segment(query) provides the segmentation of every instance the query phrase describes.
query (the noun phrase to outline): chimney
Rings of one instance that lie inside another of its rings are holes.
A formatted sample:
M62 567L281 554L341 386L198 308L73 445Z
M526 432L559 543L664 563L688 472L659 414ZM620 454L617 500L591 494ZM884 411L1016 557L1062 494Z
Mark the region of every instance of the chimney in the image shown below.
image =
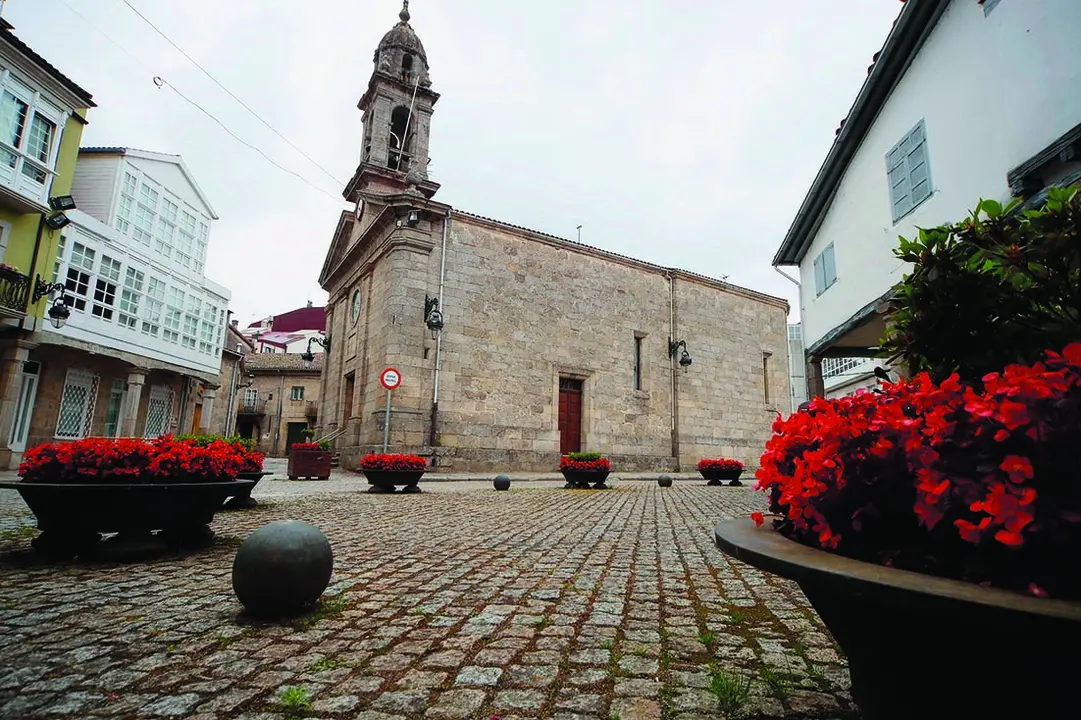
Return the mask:
M306 306L308 308L312 308L313 306L313 302L310 300L308 300Z
M231 322L232 327L237 328L238 328L239 320L234 318Z

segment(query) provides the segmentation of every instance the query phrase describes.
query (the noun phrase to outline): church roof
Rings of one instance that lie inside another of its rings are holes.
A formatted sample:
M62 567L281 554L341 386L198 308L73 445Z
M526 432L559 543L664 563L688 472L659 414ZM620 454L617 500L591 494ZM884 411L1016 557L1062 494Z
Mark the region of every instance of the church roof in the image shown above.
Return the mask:
M385 49L392 48L403 49L418 56L427 64L426 52L419 38L409 24L410 14L408 8L408 0L403 0L403 8L399 14L400 22L384 35L377 48L377 53Z

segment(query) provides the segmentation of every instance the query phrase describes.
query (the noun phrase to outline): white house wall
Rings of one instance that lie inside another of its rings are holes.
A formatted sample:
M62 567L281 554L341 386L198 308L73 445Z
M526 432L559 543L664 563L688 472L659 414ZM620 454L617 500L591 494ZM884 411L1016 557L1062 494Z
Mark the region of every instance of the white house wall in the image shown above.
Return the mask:
M963 219L980 198L1010 199L1006 175L1081 121L1081 0L1001 0L985 17L984 8L973 0L954 0L893 92L851 162L826 217L801 264L801 314L804 344L808 348L901 280L906 267L893 256L898 236L913 237L917 227L930 227ZM922 118L925 123L933 195L895 224L892 220L885 156ZM831 242L834 246L837 281L817 298L813 261Z
M118 155L81 154L78 159L73 179L71 192L79 209L106 224L111 224L120 160Z
M199 219L209 224L212 211L201 199L181 169L179 165L173 162L149 159L129 154L124 156L128 163L136 168L183 199L185 203L198 212Z

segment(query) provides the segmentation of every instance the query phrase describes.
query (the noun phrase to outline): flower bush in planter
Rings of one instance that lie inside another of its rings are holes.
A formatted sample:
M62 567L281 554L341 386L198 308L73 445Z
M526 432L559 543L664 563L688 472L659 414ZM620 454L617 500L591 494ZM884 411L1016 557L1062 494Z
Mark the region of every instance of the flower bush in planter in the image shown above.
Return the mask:
M611 468L609 460L600 453L578 452L573 452L560 458L560 471L567 470L577 472L610 472Z
M973 216L955 226L920 231L917 241L903 240L896 255L916 267L897 288L886 345L898 361L919 372L909 380L883 384L879 390L833 400L814 399L806 410L776 421L757 476L759 488L768 491L777 529L792 539L861 560L1045 596L1081 599L1081 420L1081 224L1081 198L1076 191L1051 190L1046 207L1018 215L994 202L982 201Z
M318 442L305 442L295 443L290 446L291 451L312 452L327 452L330 450L330 446L329 442L323 441Z
M219 439L202 446L191 440L177 440L169 435L153 440L123 439L112 440L96 438L34 447L25 452L18 473L26 483L59 483L80 484L221 482L233 480L244 465L245 455L243 449Z
M696 468L700 471L711 471L713 470L725 472L742 471L745 465L739 460L721 457L723 458L704 458L699 460Z
M206 434L190 434L176 436L177 441L189 441L200 447L206 447L215 442L221 441L233 445L244 454L243 466L241 472L262 472L265 454L255 450L255 441L250 438L243 438L238 435L229 436Z
M400 454L370 454L361 459L361 470L367 470L389 472L420 472L426 469L426 460L420 456Z

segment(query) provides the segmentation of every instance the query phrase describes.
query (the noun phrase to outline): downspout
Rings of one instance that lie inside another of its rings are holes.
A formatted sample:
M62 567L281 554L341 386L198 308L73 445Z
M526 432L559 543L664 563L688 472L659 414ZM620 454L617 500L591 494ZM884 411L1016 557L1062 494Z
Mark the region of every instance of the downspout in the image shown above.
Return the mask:
M439 391L439 385L441 361L441 347L442 329L437 334L434 376L433 385L433 395L430 421L429 446L434 449L437 439L437 422ZM440 312L443 312L443 298L445 274L448 230L452 210L448 208L443 224L438 294L440 305Z
M274 451L274 456L278 456L280 436L283 405L284 381L284 371L280 376L279 400L278 404L277 415L275 422Z
M675 471L680 472L678 412L678 404L677 400L678 384L675 357L670 351L671 402L671 453L675 460ZM667 270L666 274L669 284L669 340L676 339L675 300L675 277L672 270Z
M235 424L235 403L239 380L239 371L241 359L238 358L234 365L229 395L226 410L226 420L223 434L227 437L232 436Z
M779 274L787 279L798 287L802 287L801 286L800 282L782 271L779 266L773 266L773 269Z
M45 225L46 214L41 212L38 227L30 265L28 272L30 287L27 297L26 305L24 309L27 316L30 312L30 307L33 302L33 292L38 274L36 270L36 264L38 259L42 237ZM25 329L25 322L26 318L25 316L19 320L18 327L20 331Z

